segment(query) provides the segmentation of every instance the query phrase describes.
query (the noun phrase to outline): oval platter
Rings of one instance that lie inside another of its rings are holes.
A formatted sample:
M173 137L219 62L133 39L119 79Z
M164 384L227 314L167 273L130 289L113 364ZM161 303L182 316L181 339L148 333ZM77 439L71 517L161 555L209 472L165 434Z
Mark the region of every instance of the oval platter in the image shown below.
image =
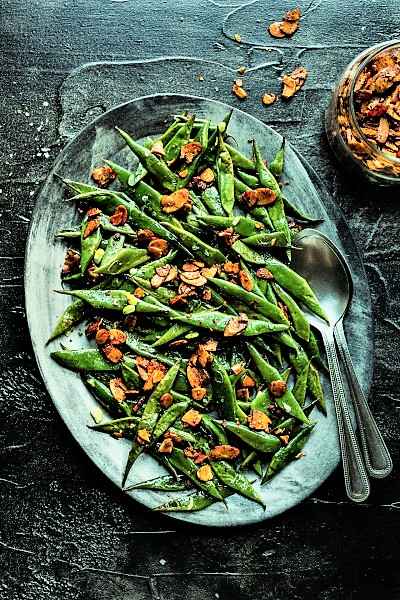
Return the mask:
M69 302L68 297L52 292L61 287L60 274L66 247L64 241L55 238L56 231L78 221L75 207L65 199L63 187L55 173L74 180L88 181L92 169L105 157L128 167L135 165L135 159L114 130L116 125L128 130L135 140L161 132L172 115L187 111L219 122L231 107L219 102L198 97L175 95L146 96L116 107L100 116L79 133L61 152L38 196L34 211L26 250L25 271L26 310L34 352L46 387L59 413L70 431L82 448L102 472L119 487L130 445L128 440L117 440L89 429L90 411L97 405L77 374L62 368L50 358L50 351L59 349L62 343L70 348L81 348L84 338L76 331L47 345L47 340L57 319ZM186 513L167 513L176 518L201 525L227 527L259 522L277 515L293 507L315 491L337 466L340 458L335 416L329 379L324 378L323 383L327 401L327 417L314 410L313 415L319 422L306 445L304 457L292 463L259 490L267 506L265 511L260 506L237 495L230 497L226 505L218 503L200 512ZM287 143L284 176L286 197L308 212L325 220L319 227L344 253L350 268L354 285L354 298L345 322L345 327L350 349L362 387L367 395L370 388L373 366L373 327L370 295L365 271L342 212L325 190L316 174L302 157ZM269 161L281 144L282 136L273 129L245 112L234 108L229 130L240 150L249 153L248 139L256 138L264 155ZM130 475L128 484L160 475L161 469L150 456L141 456ZM152 509L172 497L173 493L136 490L126 494Z

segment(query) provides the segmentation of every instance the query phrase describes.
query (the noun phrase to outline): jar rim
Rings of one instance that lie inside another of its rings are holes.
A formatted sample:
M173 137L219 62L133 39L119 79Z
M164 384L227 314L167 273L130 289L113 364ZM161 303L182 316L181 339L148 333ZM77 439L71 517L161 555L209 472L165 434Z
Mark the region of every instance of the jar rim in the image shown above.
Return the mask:
M349 114L352 124L362 139L375 156L383 159L397 166L400 165L400 158L389 156L377 148L377 146L370 141L363 132L356 116L354 105L354 89L360 75L363 70L371 61L374 57L382 52L386 49L393 47L400 46L400 39L396 39L377 44L369 48L364 58L358 67L353 77L349 92ZM393 177L386 175L387 179L398 179L398 177Z

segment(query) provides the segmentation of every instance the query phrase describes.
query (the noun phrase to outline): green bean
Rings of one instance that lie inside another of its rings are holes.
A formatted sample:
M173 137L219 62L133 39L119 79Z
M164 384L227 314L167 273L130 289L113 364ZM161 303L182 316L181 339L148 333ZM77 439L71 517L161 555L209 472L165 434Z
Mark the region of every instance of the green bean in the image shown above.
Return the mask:
M168 163L175 161L179 157L182 147L189 142L190 136L192 129L194 121L194 114L182 125L177 130L167 143L164 148L165 154L163 158Z
M278 472L294 457L299 453L304 446L315 424L310 424L301 430L287 445L283 447L275 454L274 454L262 481L264 483L269 480Z
M275 452L280 446L280 440L275 436L259 431L254 431L243 425L240 425L233 422L223 422L223 426L230 432L252 448L260 452L265 453Z
M305 279L290 268L274 258L268 258L265 262L265 266L273 275L278 284L298 300L307 306L310 310L323 319L329 322L328 318L311 288Z
M101 232L100 228L98 228L85 238L85 233L89 218L85 217L82 222L81 229L81 241L80 264L80 270L82 275L85 273L90 264L94 257L95 253L97 249L100 245L102 239Z
M178 475L177 479L170 475L163 475L149 480L143 481L130 485L125 488L125 491L129 491L135 489L143 489L155 491L183 491L187 490L185 479L182 475Z
M272 283L273 289L276 294L285 305L289 312L293 325L295 331L300 338L308 342L310 335L310 324L298 305L289 294L276 283Z
M155 440L161 437L175 421L185 413L189 407L192 401L185 401L187 402L174 403L161 415L154 428L152 438Z
M280 177L282 175L284 167L285 149L285 144L286 140L283 138L281 146L277 152L271 163L269 165L269 169L272 174L276 177Z
M169 459L176 470L179 471L185 475L198 487L211 497L221 501L223 497L213 480L204 482L199 480L197 476L197 472L198 468L192 460L186 457L182 450L174 447Z
M106 433L111 435L116 434L122 434L122 437L127 438L131 438L135 433L139 418L135 416L127 416L122 418L112 420L107 422L103 422L99 424L93 425L88 426L89 428L99 432ZM96 393L96 389L94 388L96 395L100 395ZM118 404L115 400L114 404Z
M243 475L237 472L230 464L225 461L213 461L211 464L214 472L222 484L233 490L243 496L258 503L265 509L266 505L260 495L255 490L249 480Z
M176 189L178 178L169 168L164 162L151 153L151 151L134 141L129 134L117 127L116 129L132 151L137 157L148 172L152 174L160 183L162 186L171 191Z
M276 306L260 296L252 292L249 292L240 286L221 279L211 277L207 280L219 288L228 295L239 299L247 303L252 306L255 306L258 312L275 322L280 323L287 324L288 322L280 309Z
M323 388L322 387L318 371L315 367L311 362L309 366L308 376L307 383L307 388L312 398L318 401L320 407L323 412L326 413L326 407Z
M272 247L286 247L287 245L286 237L284 232L264 232L251 235L243 239L242 242L250 246L258 247L262 249Z
M233 210L235 200L234 189L234 183L233 162L230 153L229 153L221 135L219 135L219 149L217 161L218 187L221 202L226 214L231 215Z
M75 371L115 371L119 369L121 365L112 363L105 359L99 350L95 349L82 349L78 350L62 350L51 352L50 355L56 362L65 367Z
M211 214L217 216L224 216L225 214L218 191L214 186L212 186L203 191L202 196L203 203L204 203Z
M304 406L306 397L308 376L309 368L309 364L305 367L298 375L294 386L292 391L294 396L300 405L300 406Z
M249 352L258 370L267 383L270 384L274 381L282 380L278 370L268 363L260 354L252 344L247 344ZM275 397L276 404L284 411L297 418L304 423L308 424L309 421L293 394L288 388L281 397Z
M179 237L180 243L191 252L192 251L209 265L225 261L225 257L218 248L214 248L201 240L191 233L185 230L181 223L178 221L171 223L164 223L165 227L174 234Z
M231 157L234 167L252 171L256 170L254 162L234 147L227 143L224 144L229 153Z
M237 419L240 421L246 421L246 416L240 408L237 402L235 391L230 381L228 374L223 365L215 355L211 367L212 368L213 380L219 399L222 403L222 408L224 416L227 419L233 420Z
M180 367L180 361L177 361L169 370L154 390L144 406L142 415L138 424L138 431L145 430L151 435L156 424L160 410L160 406L159 401L162 395L169 392L173 385ZM135 461L144 449L144 445L140 444L136 438L129 453L129 454L122 481L122 486L124 486L129 473Z

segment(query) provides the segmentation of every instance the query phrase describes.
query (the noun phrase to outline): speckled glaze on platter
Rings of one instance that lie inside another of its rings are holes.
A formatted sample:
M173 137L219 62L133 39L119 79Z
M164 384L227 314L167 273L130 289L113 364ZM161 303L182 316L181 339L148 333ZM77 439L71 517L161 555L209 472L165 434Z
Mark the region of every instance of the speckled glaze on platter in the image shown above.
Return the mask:
M116 107L105 113L80 132L62 151L37 199L26 250L25 275L26 310L35 355L46 386L58 411L72 434L87 454L108 478L119 487L129 447L127 439L120 441L88 429L90 411L96 404L77 374L62 368L50 358L49 352L63 344L71 348L81 347L84 341L77 331L46 346L46 342L57 318L68 303L67 297L52 292L61 286L60 272L65 252L65 244L54 237L57 230L78 220L75 207L64 199L63 186L53 173L86 182L92 168L104 157L131 167L136 161L114 130L115 125L121 126L138 139L162 131L172 115L188 110L202 117L208 116L215 121L220 120L229 108L226 104L198 97L173 94L146 96ZM311 494L332 472L338 464L340 458L333 402L328 378L323 381L327 402L327 417L314 410L313 418L317 418L318 424L306 445L304 458L292 463L260 490L267 506L265 511L259 506L237 495L227 499L227 508L220 502L198 513L169 513L172 517L201 525L225 527L250 524L270 518L287 510ZM351 269L354 285L354 298L345 323L349 346L363 390L368 394L372 378L373 360L373 330L370 294L363 266L341 211L329 196L317 176L303 158L287 145L284 179L287 183L285 190L287 197L309 212L322 217L324 221L319 227L344 253ZM265 156L271 159L281 142L281 135L247 113L234 108L229 130L242 151L249 152L248 140L256 138ZM143 456L137 461L128 482L140 481L158 475L162 469L149 456ZM166 501L168 494L137 489L128 495L151 509Z

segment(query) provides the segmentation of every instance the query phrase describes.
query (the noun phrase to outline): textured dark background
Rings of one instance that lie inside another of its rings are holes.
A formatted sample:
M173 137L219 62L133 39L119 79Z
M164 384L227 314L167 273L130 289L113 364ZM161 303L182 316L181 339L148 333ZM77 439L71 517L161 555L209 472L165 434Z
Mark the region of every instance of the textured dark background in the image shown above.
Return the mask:
M299 3L306 15L293 40L273 40L265 34L267 23L278 19L295 2L256 0L242 5L239 0L35 0L3 0L0 19L0 170L0 360L1 378L0 402L0 597L5 600L120 600L296 599L366 599L384 592L387 598L400 599L400 484L398 478L400 416L399 409L400 342L399 335L400 210L397 192L367 190L351 182L330 156L323 132L322 118L334 80L356 53L374 43L399 36L400 8L398 0L364 1L330 0ZM375 317L376 365L370 403L395 460L394 474L386 481L375 483L368 505L352 505L346 499L339 470L306 502L282 516L255 527L226 531L197 529L151 513L128 500L95 469L71 437L55 411L37 372L24 315L23 282L24 246L36 192L64 141L87 122L114 103L147 93L174 91L195 93L239 104L229 91L238 64L251 68L244 78L250 97L241 107L282 131L310 161L344 211L364 259L373 297ZM304 89L291 103L262 108L259 98L263 92L279 90L279 72L301 64L311 71ZM133 65L94 65L70 74L71 70L88 61L133 61ZM232 40L235 33L242 34L241 45Z

